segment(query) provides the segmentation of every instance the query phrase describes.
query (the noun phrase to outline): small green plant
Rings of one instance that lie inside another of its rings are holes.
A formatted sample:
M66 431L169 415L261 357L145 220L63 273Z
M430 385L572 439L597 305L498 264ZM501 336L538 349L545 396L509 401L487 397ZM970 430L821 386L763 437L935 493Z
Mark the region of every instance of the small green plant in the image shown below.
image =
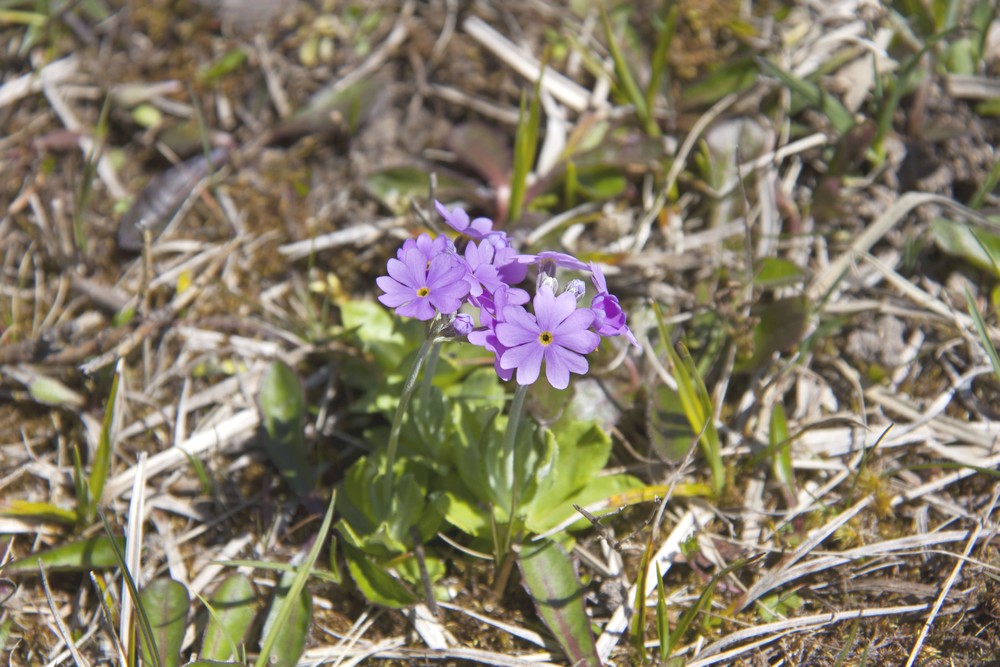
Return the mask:
M368 392L361 404L363 410L385 414L390 426L370 429L366 439L377 445L350 468L343 482L337 527L352 576L368 597L382 604L401 607L414 599L379 567L395 568L404 581L416 586L416 568L404 567L416 545L429 541L445 524L469 535L474 548L493 552L501 588L505 579L512 545L561 525L574 516L573 503L584 506L642 485L629 475L599 476L611 452L611 439L598 425L569 411L547 428L538 428L523 410L529 388L543 377L556 389L566 389L572 375L587 372L586 356L605 337L622 336L634 341L616 297L609 293L600 268L560 253L518 254L485 217L472 220L460 209L449 210L439 204L437 209L450 227L468 239L462 257L449 237L423 234L405 244L378 283L384 293L379 299L398 313L425 322L425 327L395 326L386 312L362 303L341 304L343 324L380 365L386 381ZM587 289L581 280L573 280L556 296L558 269L591 273L596 291L588 308L577 304ZM533 314L525 308L531 296L521 287L530 266L538 266ZM492 368L479 368L483 355L490 356ZM503 381L517 382L509 399ZM425 550L425 558L434 564L433 550Z

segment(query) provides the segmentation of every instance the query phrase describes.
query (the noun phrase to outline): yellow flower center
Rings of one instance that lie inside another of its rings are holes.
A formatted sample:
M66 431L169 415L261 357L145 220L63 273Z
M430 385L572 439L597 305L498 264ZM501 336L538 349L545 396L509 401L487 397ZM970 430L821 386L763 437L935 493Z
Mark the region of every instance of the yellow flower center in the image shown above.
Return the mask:
M539 340L541 344L546 346L551 344L553 341L553 337L551 333L547 331L542 331L539 336Z
M424 287L420 287L417 291L417 295L420 297L425 297L430 294L430 289L426 286L422 286Z

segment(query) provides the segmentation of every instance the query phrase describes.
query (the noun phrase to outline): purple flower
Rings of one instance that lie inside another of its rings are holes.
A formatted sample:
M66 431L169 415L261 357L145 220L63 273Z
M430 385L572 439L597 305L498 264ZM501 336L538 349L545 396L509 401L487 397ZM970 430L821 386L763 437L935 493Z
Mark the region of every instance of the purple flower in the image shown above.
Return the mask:
M501 355L508 349L498 340L495 329L496 325L502 321L504 309L509 305L526 303L530 298L524 290L512 290L502 284L490 298L485 293L481 299L480 320L484 328L475 330L467 335L468 342L484 348L495 355L494 366L499 377L505 382L513 376L513 369L503 369L500 364Z
M406 240L397 252L397 259L403 260L405 253L409 250L413 248L419 249L428 263L436 255L455 252L454 243L449 240L446 236L438 236L432 239L428 233L422 233L415 239L411 238Z
M469 293L469 286L465 279L466 267L458 258L450 254L438 254L428 261L421 248L411 247L404 252L402 259L389 259L387 266L388 275L377 278L377 285L386 293L378 297L379 301L388 307L395 308L397 314L422 320L430 320L439 312L445 314L455 313L460 307L464 298Z
M454 336L463 337L467 336L474 330L474 324L471 316L465 313L458 313L449 326L450 331Z
M591 261L592 280L599 293L591 301L591 308L595 314L594 325L594 330L602 336L613 336L624 335L636 348L640 346L634 335L626 324L627 316L621 308L617 297L608 292L606 280L599 266Z
M585 374L589 367L584 355L596 349L601 338L589 329L595 316L592 310L576 307L576 300L572 293L564 293L556 297L548 286L542 285L533 300L535 315L531 315L522 306L507 306L503 311L504 321L495 325L497 341L507 349L500 354L500 367L505 370L517 369L517 384L526 385L535 382L539 375L542 361L545 360L547 380L554 388L563 389L568 386L571 373Z
M495 247L486 241L482 241L478 246L474 241L470 241L465 247L465 260L468 266L468 272L465 277L470 286L470 294L474 297L478 297L482 294L484 289L492 293L503 284L499 275L497 268L494 264L497 255Z
M473 239L480 240L490 233L492 229L492 221L487 218L481 217L470 220L467 212L458 206L450 212L440 201L435 201L435 208L449 226L457 232Z
M516 261L522 264L541 264L541 270L545 270L548 266L556 266L581 271L587 271L591 270L589 266L583 262L569 254L553 251L544 251L537 254L523 254L517 256Z

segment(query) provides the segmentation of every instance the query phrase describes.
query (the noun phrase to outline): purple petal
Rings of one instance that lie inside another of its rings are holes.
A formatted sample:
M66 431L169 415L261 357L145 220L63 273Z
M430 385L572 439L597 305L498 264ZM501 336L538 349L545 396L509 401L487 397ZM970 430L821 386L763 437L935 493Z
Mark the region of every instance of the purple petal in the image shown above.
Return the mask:
M535 313L543 330L555 331L561 328L564 321L574 315L578 311L576 298L573 294L565 292L554 298L551 304L543 315L536 305ZM590 326L590 321L588 321L586 326ZM593 316L591 312L591 321Z
M410 274L411 278L411 282L399 281L417 288L425 284L427 273L427 260L421 251L417 247L407 251L404 256L403 263Z
M538 338L539 334L538 330L527 326L520 322L512 323L509 321L501 322L496 325L496 334L498 339L504 346L509 347L530 343L534 343L538 344ZM510 312L513 308L508 308L504 315ZM530 325L535 324L531 321Z
M550 330L555 335L559 335L571 333L575 331L585 330L590 327L594 320L594 315L593 311L587 308L577 308Z
M413 276L411 271L404 262L396 259L389 259L387 265L387 271L390 277L403 285L409 286L412 285L418 287L420 279Z
M586 330L580 330L571 332L554 334L554 344L568 349L580 354L587 354L595 350L598 346L600 342L600 336L592 331Z
M427 298L417 298L412 302L397 308L396 313L401 316L411 317L425 321L432 319L435 315L435 309L432 307Z
M582 374L588 370L589 366L585 358L554 345L545 350L546 376L550 384L557 389L564 389L568 387L570 372Z
M600 267L596 262L590 262L589 266L592 273L592 280L599 293L606 294L608 293L606 280Z
M518 384L525 385L534 383L538 378L543 357L543 351L540 345L530 343L506 350L500 358L500 367L505 370L516 369Z

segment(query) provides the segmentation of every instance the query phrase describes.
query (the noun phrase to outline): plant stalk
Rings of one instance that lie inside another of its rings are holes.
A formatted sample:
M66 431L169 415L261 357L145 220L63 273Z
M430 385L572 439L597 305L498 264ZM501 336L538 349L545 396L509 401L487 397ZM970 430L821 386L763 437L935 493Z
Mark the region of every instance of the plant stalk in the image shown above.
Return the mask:
M409 374L405 381L391 426L387 446L383 472L384 473L385 495L386 503L391 501L393 486L393 471L403 420L416 386L416 382L423 364L434 344L435 336L434 332L435 328L433 322L430 331L418 351Z
M524 403L527 392L528 386L518 384L515 389L504 437L502 451L504 471L504 480L511 489L511 504L509 509L508 522L502 534L502 541L497 554L497 563L509 552L516 514L518 495L516 455L516 439L523 413Z

